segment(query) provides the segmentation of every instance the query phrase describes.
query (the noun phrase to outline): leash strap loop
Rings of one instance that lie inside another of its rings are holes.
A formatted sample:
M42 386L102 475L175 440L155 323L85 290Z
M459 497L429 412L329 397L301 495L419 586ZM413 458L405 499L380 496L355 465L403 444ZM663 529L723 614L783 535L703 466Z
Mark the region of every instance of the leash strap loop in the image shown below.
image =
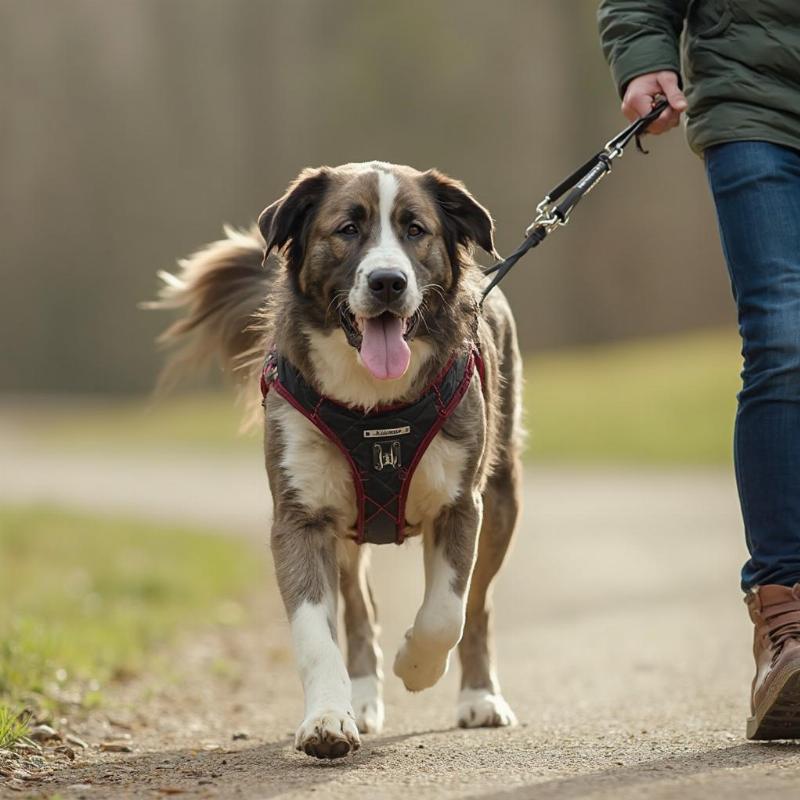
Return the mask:
M612 168L612 158L605 152L598 154L596 163L574 186L562 201L553 210L554 215L559 219L560 225L568 222L570 213L585 195L589 193Z

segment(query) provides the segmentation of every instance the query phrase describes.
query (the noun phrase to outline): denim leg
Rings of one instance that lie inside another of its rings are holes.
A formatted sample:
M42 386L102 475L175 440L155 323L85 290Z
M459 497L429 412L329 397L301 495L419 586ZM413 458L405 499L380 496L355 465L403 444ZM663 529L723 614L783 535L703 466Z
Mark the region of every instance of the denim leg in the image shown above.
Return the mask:
M744 361L734 436L734 458L747 544L751 556L742 569L742 588L771 583L792 585L800 580L800 151L764 142L736 142L711 147L705 155L707 173L716 205L721 239L737 305Z

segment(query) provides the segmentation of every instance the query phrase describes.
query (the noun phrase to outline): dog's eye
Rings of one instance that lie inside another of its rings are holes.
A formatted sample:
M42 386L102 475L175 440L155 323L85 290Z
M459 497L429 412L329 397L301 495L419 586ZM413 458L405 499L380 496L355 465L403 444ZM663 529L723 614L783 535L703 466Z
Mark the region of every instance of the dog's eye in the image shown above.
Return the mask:
M407 230L407 234L409 238L414 239L419 238L427 232L422 228L422 226L416 223L411 223Z
M344 225L337 230L337 233L343 236L348 238L352 238L358 236L359 232L358 227L354 223L350 222Z

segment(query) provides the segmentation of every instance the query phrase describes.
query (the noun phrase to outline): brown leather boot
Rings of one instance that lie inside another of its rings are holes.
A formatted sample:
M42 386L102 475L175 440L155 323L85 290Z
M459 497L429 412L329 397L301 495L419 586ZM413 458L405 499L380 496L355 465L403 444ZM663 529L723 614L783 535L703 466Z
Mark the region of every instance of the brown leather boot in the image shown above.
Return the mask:
M788 739L800 738L800 582L792 587L777 585L763 585L748 592L745 598L751 619L755 626L753 650L756 664L756 673L752 684L751 714L747 722L747 738L755 740Z

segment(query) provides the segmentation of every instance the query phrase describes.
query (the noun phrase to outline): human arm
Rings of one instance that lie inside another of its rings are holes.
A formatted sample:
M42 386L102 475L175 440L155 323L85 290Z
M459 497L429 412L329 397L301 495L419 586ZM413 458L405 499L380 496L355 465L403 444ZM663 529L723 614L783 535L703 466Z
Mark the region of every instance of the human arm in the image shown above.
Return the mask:
M602 47L621 97L623 114L632 120L648 112L656 95L663 94L671 104L647 130L651 133L661 133L677 125L681 114L688 107L680 86L680 64L679 41L689 0L602 0L598 10L598 23Z

